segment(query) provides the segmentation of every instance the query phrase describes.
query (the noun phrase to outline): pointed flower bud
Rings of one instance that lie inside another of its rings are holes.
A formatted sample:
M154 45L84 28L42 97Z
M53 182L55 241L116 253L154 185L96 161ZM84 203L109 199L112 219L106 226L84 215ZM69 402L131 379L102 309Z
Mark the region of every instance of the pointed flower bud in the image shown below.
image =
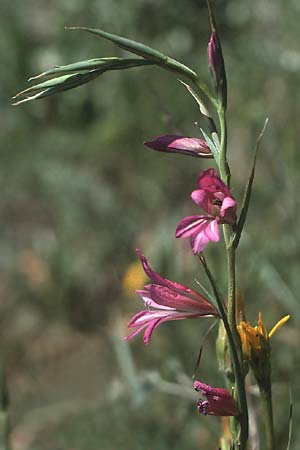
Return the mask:
M226 107L227 99L227 85L225 69L223 57L220 43L217 35L214 29L211 34L210 40L208 46L208 60L209 64L214 80L217 93L222 102L223 106Z
M163 135L159 136L152 141L145 142L144 144L150 148L159 151L171 153L180 153L202 158L211 158L213 157L210 149L205 140L198 138L192 138L179 135Z
M195 391L201 391L202 395L206 397L206 400L199 400L197 404L199 412L205 415L228 416L238 416L239 412L235 401L231 394L227 390L223 388L216 388L208 385L199 381L195 381L194 386Z

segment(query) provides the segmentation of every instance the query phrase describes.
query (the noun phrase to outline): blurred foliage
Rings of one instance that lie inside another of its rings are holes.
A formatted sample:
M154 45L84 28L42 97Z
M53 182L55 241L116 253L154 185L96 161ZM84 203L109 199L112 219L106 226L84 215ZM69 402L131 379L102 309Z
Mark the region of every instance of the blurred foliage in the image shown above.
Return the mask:
M143 147L142 142L163 133L179 133L199 137L198 108L173 75L152 67L105 74L87 85L70 92L16 108L11 107L11 97L26 86L27 78L54 66L96 57L127 55L111 44L91 36L64 30L65 25L100 27L108 31L141 41L189 65L209 81L206 59L209 25L204 1L129 0L123 3L109 0L29 0L22 2L3 0L0 7L0 52L1 56L0 111L1 162L0 171L1 252L0 257L1 296L0 311L2 353L6 358L12 401L12 436L15 448L37 450L49 448L82 449L114 449L217 448L217 419L197 416L193 401L160 392L156 384L147 380L153 371L172 383L192 375L201 337L208 325L195 321L164 325L156 334L149 348L144 348L140 338L128 348L119 340L126 332L126 319L142 305L122 289L122 279L129 265L136 261L134 247L141 246L158 272L196 288L195 277L203 283L203 275L186 242L174 241L174 230L178 220L196 210L189 198L198 171L211 165L184 156L159 154ZM260 150L252 203L239 254L239 286L246 301L247 317L253 324L262 309L268 329L284 314L290 313L293 319L274 337L273 370L278 448L286 448L288 420L288 385L294 386L298 367L300 278L299 273L300 222L298 186L300 161L298 123L300 111L299 70L299 1L274 0L217 0L217 7L229 83L229 147L234 196L241 199L256 139L267 115L270 122ZM211 338L201 359L200 375L204 381L221 386L223 381L210 355L214 344ZM224 263L221 247L211 245L206 253L222 288L225 282ZM299 427L294 426L293 449L300 443ZM300 390L297 385L293 395L295 404L299 402ZM142 400L134 404L140 386ZM299 413L296 408L294 423L299 423ZM124 364L124 351L131 362ZM193 386L190 377L185 386Z

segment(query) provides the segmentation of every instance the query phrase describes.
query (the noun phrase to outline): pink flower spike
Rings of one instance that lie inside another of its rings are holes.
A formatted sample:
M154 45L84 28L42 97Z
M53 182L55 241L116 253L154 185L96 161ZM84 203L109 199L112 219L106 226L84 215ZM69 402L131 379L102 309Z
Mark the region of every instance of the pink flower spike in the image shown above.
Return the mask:
M236 215L237 205L227 186L219 177L215 170L212 168L200 173L197 180L198 189L193 191L191 195L192 200L205 211L206 215L198 215L186 217L179 222L176 231L176 237L181 238L190 237L191 244L194 254L200 254L204 249L209 241L219 242L219 234L218 225L223 223L234 225L236 221Z
M128 325L129 328L135 328L135 330L123 339L130 340L142 331L144 331L144 343L148 344L154 329L164 322L178 320L208 317L219 317L219 312L209 301L197 292L185 286L162 277L151 269L146 258L140 250L136 250L139 256L145 272L154 283L146 285L143 290L136 291L143 301L147 309L141 311L133 316Z
M199 400L197 404L199 412L205 415L228 416L238 416L239 412L235 401L231 394L227 390L223 388L216 388L208 385L199 381L195 381L194 386L195 391L201 391L201 394L206 397L206 401Z
M144 144L150 148L159 151L171 153L180 153L203 158L212 158L213 156L205 140L198 138L192 138L179 135L163 135L158 137L152 141L145 142Z

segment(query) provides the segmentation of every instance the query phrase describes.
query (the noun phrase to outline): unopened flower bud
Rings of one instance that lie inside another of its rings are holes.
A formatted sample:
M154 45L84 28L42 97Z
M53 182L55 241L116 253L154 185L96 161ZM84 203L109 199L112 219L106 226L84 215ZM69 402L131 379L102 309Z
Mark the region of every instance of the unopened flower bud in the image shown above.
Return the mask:
M151 141L143 143L150 148L159 151L171 153L180 153L202 158L213 158L212 153L210 149L205 140L198 138L193 138L177 135L162 135Z
M208 46L208 58L209 64L215 84L216 91L221 101L224 108L226 108L227 100L227 86L225 69L223 57L220 43L217 35L215 31L212 32Z

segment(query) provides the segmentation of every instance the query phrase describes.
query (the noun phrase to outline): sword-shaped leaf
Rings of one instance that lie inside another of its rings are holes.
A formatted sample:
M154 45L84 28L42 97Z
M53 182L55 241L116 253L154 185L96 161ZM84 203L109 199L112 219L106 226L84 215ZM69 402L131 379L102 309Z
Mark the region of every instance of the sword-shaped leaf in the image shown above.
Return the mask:
M210 138L201 127L200 129L201 131L203 136L209 147L218 166L219 166L220 162L220 159L219 150L216 146L214 142L214 140L210 139Z
M161 65L168 70L173 71L185 76L194 81L198 79L198 77L196 73L188 67L177 61L150 47L138 42L125 38L109 33L99 29L95 29L84 27L66 27L67 29L72 30L78 30L85 31L103 38L108 40L114 43L123 49L135 54L139 55L148 60L154 61L156 64Z
M183 85L195 100L197 103L199 107L201 114L205 116L206 117L212 133L216 133L216 127L213 119L206 105L202 99L190 85L179 79L178 81Z
M190 85L179 79L178 81L185 87L198 104L201 114L209 118L211 118L211 115L208 110L204 102Z
M40 99L54 94L72 89L88 82L94 79L105 72L111 70L126 69L141 66L150 65L156 63L137 58L117 58L102 58L84 61L68 65L55 68L32 78L33 79L50 75L64 73L65 75L53 78L38 84L34 85L23 91L17 94L14 98L22 98L13 105L18 105L21 103L32 100ZM83 70L88 68L91 70Z
M13 104L15 106L27 101L32 100L43 98L60 92L72 89L88 82L100 75L103 72L99 71L87 71L87 72L71 74L72 75L66 75L49 80L46 81L33 86L17 94L14 98L26 97L18 101ZM34 95L30 95L30 94L37 91L40 91Z
M106 58L97 58L78 62L67 65L59 66L44 72L36 76L30 78L29 81L39 78L45 77L53 75L60 75L87 70L89 71L94 70L101 70L103 73L109 70L118 70L147 65L152 65L156 63L151 61L146 61L140 58L129 58L109 57Z
M264 125L262 130L257 140L255 149L253 154L252 165L245 191L240 214L237 224L235 233L233 236L233 244L234 248L237 248L245 222L247 215L251 197L253 181L254 180L255 170L257 155L259 148L261 140L265 132L268 122L268 118L267 118Z

